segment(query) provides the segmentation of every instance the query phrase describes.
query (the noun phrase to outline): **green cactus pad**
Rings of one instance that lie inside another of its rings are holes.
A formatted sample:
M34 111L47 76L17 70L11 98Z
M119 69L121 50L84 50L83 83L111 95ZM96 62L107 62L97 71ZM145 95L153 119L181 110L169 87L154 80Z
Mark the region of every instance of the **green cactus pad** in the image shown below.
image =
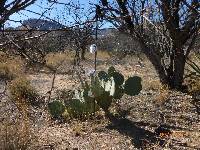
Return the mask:
M108 74L104 71L100 71L98 74L99 79L101 80L108 81Z
M123 88L119 87L117 87L116 86L115 91L113 98L116 99L121 99L124 93L124 92Z
M49 102L48 107L49 111L51 115L55 118L56 118L60 117L65 110L65 106L59 101L54 101L50 103Z
M85 102L83 102L78 99L73 99L69 101L71 102L68 102L67 109L70 115L70 116L75 117L79 117L88 115L93 113L94 112L94 108L96 112L99 108L97 104L95 103L94 105L94 98L90 97L88 97L86 98L85 96ZM94 107L95 104L95 109Z
M141 83L142 79L140 77L136 76L128 78L125 82L124 89L126 94L131 96L138 95L142 89L142 85Z
M101 96L97 97L96 98L97 104L105 111L107 111L110 106L112 102L112 96L110 96L110 93L105 91Z
M117 71L115 69L112 65L111 67L109 67L108 71L108 75L111 76L112 76L113 73Z
M84 103L83 103L78 99L74 99L70 100L70 101L67 106L67 110L69 113L71 117L77 117L81 116L84 112Z
M114 77L115 85L118 86L119 86L123 84L124 82L124 77L121 73L117 72L113 72L112 75L113 79Z
M91 85L91 90L94 96L95 97L99 97L104 91L103 87L102 87L100 82L98 78L99 77L95 77L92 82Z

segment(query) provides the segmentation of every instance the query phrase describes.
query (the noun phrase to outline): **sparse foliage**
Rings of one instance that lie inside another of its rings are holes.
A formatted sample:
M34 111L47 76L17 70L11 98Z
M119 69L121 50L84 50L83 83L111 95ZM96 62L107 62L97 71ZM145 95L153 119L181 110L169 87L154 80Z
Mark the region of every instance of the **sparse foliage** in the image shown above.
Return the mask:
M132 37L139 42L143 51L152 63L157 71L162 82L169 85L172 88L181 89L183 81L184 71L186 60L193 44L199 29L200 23L200 15L199 10L200 6L198 0L186 1L168 1L164 0L148 1L147 0L141 1L133 0L127 1L123 1L117 0L112 3L108 0L108 5L104 5L104 1L101 1L103 5L102 5L101 9L104 13L104 19L109 21L121 31L127 33Z
M11 99L16 103L17 106L19 103L19 106L24 105L36 105L37 103L38 96L37 92L31 85L29 80L28 80L24 77L20 77L15 79L10 83L9 87L10 95Z
M0 3L0 26L1 28L3 24L8 20L9 20L9 17L13 14L19 12L19 11L24 9L30 5L36 2L36 0L1 0Z

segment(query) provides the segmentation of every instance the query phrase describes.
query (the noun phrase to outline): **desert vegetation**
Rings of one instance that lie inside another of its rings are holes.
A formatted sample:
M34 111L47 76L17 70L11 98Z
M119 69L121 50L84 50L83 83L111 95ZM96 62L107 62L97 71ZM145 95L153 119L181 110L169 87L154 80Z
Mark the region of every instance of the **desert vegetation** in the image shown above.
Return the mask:
M44 4L45 9L43 13L38 12L31 8L38 5L38 0L2 0L0 4L0 107L0 150L49 149L63 150L70 149L85 149L90 150L103 149L156 149L186 149L191 150L200 148L200 55L199 46L200 4L198 0L171 1L159 0L152 1L146 0L117 0L111 1L101 0L97 3L91 2L50 0L41 3L40 10ZM35 14L40 18L30 18L23 20L13 20L11 16L25 12ZM7 26L11 22L21 23L17 27ZM51 18L53 13L57 13L59 19ZM108 24L112 24L111 28L102 28ZM56 12L51 11L57 7Z

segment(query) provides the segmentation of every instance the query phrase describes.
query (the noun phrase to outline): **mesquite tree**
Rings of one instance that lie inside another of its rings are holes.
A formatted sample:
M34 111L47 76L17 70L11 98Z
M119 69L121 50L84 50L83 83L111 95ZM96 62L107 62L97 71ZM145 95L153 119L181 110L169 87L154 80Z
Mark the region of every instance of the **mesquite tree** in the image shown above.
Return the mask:
M166 84L172 88L181 89L184 77L184 71L186 60L191 50L191 46L192 46L197 35L200 25L200 11L199 13L200 5L199 0L132 0L112 0L114 1L101 0L100 6L101 8L101 12L104 16L104 19L109 21L120 30L128 34L140 43L141 47L143 51L154 66L156 70L159 75L161 82Z
M78 25L73 28L72 27L72 31L69 38L69 46L71 46L71 48L75 49L78 53L78 55L80 55L80 58L83 60L85 59L85 55L87 48L87 46L93 42L94 40L92 36L93 32L93 25L90 23L86 23L82 25L81 24L80 22ZM80 52L80 54L79 53Z
M72 19L71 18L72 25L72 29L70 34L68 43L71 48L76 51L76 55L79 59L79 57L83 60L85 59L85 55L88 45L92 44L94 40L94 38L92 37L94 30L94 21L92 21L90 20L91 16L89 15L91 15L90 11L86 11L86 9L84 9L83 5L80 4L78 0L76 4L76 2L73 3L73 2L70 4L74 6L70 9L70 13L69 14Z

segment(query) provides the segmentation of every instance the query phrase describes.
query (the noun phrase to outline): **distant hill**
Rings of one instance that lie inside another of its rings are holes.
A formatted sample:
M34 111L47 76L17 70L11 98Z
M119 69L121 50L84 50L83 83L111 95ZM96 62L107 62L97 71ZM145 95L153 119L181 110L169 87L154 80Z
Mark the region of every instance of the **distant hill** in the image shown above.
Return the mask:
M102 38L106 36L110 36L114 35L117 31L117 29L113 28L105 28L101 29L98 29L97 35L98 33L97 37L98 35L98 38ZM96 31L97 30L94 30L92 36L95 37Z
M25 26L28 28L39 30L44 30L59 29L64 27L65 26L56 22L51 21L42 19L38 19L32 18L33 19L28 19L23 21L22 23L23 25L16 28L17 29L24 29L24 25ZM98 36L101 37L109 35L112 35L115 31L116 33L116 29L112 28L105 28L101 29L98 29ZM93 34L94 36L96 32L94 28Z
M98 34L102 36L111 35L113 34L118 30L114 28L106 28L98 30Z
M27 19L29 20L24 20L22 24L28 28L40 30L46 30L55 29L59 29L64 27L63 25L55 22L42 19ZM19 28L23 27L21 26L19 27L17 28Z

